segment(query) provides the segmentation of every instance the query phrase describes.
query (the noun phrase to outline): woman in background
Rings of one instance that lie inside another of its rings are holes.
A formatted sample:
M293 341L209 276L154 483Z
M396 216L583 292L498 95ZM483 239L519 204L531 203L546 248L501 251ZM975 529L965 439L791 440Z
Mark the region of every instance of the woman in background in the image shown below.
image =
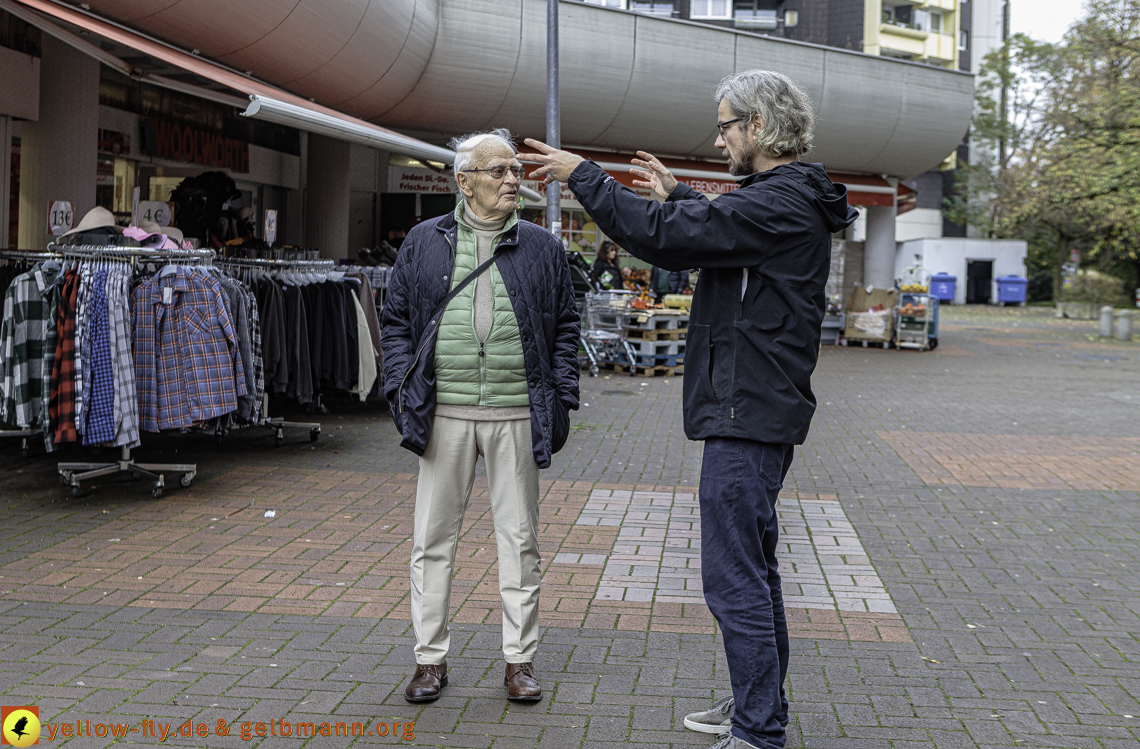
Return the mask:
M624 285L621 270L617 258L617 246L612 242L604 241L598 251L591 272L591 277L603 290L622 289Z

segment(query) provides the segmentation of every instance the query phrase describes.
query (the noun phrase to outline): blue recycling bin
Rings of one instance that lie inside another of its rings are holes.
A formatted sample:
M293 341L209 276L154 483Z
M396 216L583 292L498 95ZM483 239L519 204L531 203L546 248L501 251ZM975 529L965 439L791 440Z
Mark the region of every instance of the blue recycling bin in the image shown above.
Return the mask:
M1028 278L1010 275L1001 277L997 279L998 291L998 303L1002 305L1023 305L1026 301Z
M951 275L944 273L939 273L932 276L930 282L930 294L943 303L953 303L956 292L956 276Z

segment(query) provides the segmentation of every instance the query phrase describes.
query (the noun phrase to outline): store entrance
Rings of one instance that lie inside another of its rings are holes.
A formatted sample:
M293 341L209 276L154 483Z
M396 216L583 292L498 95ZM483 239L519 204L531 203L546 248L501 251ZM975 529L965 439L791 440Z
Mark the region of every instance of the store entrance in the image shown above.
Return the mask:
M989 304L991 300L993 275L993 260L967 260L967 276L966 303L971 304Z

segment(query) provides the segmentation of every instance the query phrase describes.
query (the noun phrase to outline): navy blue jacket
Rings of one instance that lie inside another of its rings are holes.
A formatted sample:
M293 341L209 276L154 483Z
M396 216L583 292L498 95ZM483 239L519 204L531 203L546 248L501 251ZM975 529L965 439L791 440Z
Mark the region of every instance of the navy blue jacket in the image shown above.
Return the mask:
M846 203L846 188L832 184L821 165L797 162L748 176L737 189L712 201L681 183L663 204L641 198L590 162L583 162L572 173L567 184L603 232L632 255L667 270L701 268L692 306L684 363L684 425L687 436L694 441L723 436L779 444L803 444L817 403L809 381L816 365L825 306L825 285L830 269L831 235L855 221L858 213Z
M510 295L521 338L529 388L533 455L539 468L548 468L552 455L564 445L569 432L569 412L579 406L579 318L565 250L552 233L521 219L500 241L501 255L495 262ZM457 226L453 212L413 227L402 245L390 279L383 311L381 345L383 353L384 391L403 439L401 445L421 456L427 448L434 416L436 387L434 357L438 321L430 316L450 290L455 261Z

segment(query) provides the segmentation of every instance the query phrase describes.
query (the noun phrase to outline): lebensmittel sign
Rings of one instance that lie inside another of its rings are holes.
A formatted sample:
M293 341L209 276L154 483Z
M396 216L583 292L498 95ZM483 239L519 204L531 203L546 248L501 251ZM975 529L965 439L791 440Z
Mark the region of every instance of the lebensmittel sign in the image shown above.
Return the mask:
M428 169L413 167L389 166L389 192L440 194L453 194L458 191L454 182L449 174L434 172Z

